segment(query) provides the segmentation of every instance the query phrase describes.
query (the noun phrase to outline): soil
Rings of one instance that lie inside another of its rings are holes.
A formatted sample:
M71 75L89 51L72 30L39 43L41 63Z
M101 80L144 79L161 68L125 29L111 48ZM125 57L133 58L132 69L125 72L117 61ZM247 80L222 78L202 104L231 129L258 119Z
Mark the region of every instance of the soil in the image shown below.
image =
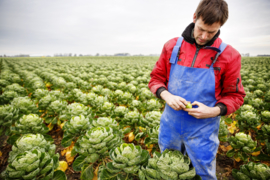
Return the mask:
M237 168L242 164L238 163L233 160L234 159L229 158L226 156L226 152L223 152L220 147L217 155L216 158L216 171L217 179L220 180L233 180L233 178L231 174L232 169ZM12 146L7 143L8 136L3 135L1 136L0 137L0 152L1 150L2 154L0 157L0 173L2 173L6 168L8 164L7 162L9 155L8 155L11 150ZM61 151L65 149L65 148L61 146L61 141L63 136L63 132L59 127L55 126L52 131L51 131L47 134L51 135L54 140L54 144L56 145L56 153L59 153L60 156L59 161L66 160L65 158L66 157L61 155ZM73 170L72 165L69 165L67 170L65 172L68 180L79 180L80 178L80 172L77 172ZM221 141L221 145L227 146L229 144L223 143Z

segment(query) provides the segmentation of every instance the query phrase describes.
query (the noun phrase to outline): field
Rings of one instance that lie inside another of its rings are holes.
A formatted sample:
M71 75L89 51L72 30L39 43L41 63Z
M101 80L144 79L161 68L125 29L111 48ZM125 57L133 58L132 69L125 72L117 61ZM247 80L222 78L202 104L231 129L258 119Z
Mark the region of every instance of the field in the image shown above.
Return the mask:
M49 57L45 58L0 58L0 172L4 178L9 179L14 175L20 177L27 176L31 179L114 179L173 179L175 173L178 179L200 179L196 174L190 163L189 158L171 151L161 154L158 145L159 120L165 105L164 101L156 98L150 91L148 87L151 72L158 57ZM270 111L270 58L243 58L241 71L242 81L246 94L244 105L233 114L221 117L219 136L220 142L217 157L217 179L270 179ZM178 165L181 161L187 170L176 173L170 164ZM159 164L167 162L161 159L165 157L172 160L168 165L167 173ZM17 168L16 163L22 164ZM157 165L150 163L155 161Z

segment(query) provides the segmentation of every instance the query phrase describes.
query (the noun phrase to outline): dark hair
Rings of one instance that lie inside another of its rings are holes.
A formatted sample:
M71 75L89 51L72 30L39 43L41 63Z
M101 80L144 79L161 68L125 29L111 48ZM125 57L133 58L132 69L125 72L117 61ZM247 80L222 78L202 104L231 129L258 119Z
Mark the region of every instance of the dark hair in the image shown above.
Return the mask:
M228 17L228 7L227 3L223 0L201 0L195 12L196 18L196 20L200 18L201 17L205 24L210 25L214 24L214 23L218 22L222 25L221 26L227 21Z

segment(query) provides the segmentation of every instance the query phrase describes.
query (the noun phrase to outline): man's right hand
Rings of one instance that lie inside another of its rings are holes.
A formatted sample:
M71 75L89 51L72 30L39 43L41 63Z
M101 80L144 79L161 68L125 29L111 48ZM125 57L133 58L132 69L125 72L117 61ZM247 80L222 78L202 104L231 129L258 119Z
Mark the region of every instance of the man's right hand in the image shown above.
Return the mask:
M183 98L179 96L173 95L169 92L167 91L162 91L160 95L161 98L166 101L166 102L169 106L175 110L181 110L185 108L188 102Z

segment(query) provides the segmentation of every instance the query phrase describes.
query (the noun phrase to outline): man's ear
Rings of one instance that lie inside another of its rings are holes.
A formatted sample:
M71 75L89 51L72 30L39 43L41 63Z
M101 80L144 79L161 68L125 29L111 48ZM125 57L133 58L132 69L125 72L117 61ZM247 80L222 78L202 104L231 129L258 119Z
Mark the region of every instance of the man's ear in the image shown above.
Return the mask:
M194 12L193 19L193 23L197 22L196 21L196 14Z

